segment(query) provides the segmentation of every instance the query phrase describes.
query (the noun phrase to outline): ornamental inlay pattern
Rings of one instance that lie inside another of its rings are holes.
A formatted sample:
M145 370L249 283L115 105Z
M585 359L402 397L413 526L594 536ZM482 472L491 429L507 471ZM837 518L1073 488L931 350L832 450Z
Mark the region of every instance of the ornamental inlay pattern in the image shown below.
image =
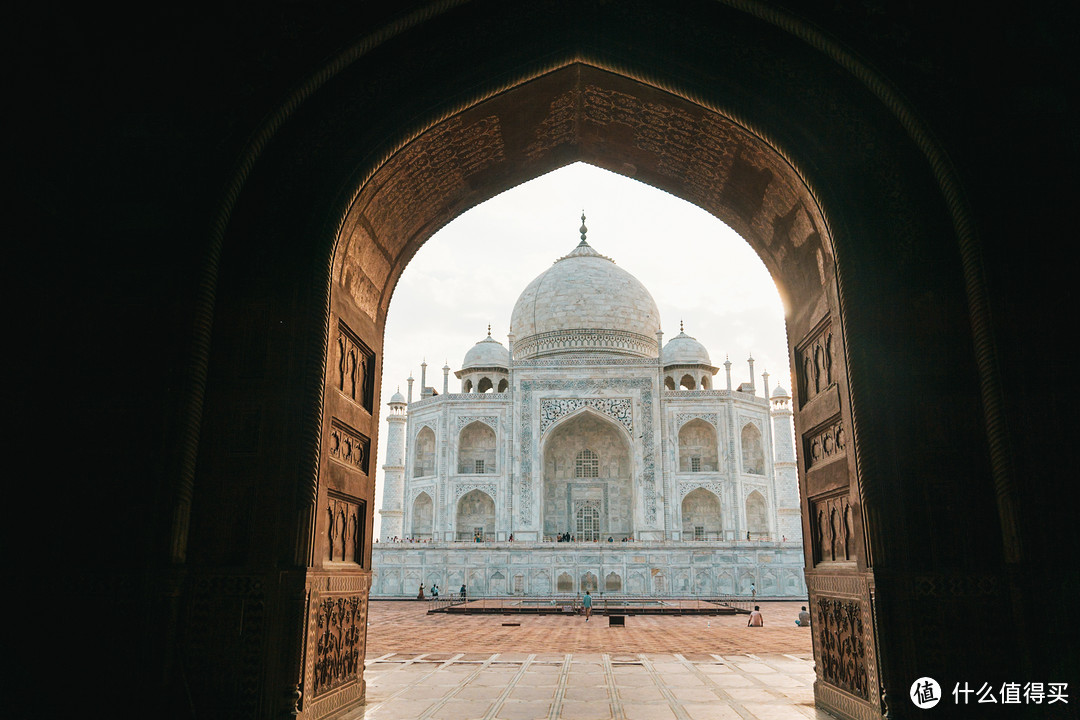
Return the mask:
M521 435L519 444L521 451L521 480L519 484L519 519L522 524L531 524L533 516L533 470L532 461L534 440L533 436L534 418L539 411L532 397L535 392L550 391L570 391L580 396L605 391L626 392L636 390L640 392L643 460L641 470L635 482L643 489L646 523L655 525L657 516L657 496L655 486L655 455L653 437L653 380L646 378L578 380L573 381L555 380L529 380L521 382Z
M457 502L464 495L473 490L479 490L485 493L494 500L496 499L497 487L496 483L486 483L467 482L454 485L454 501Z
M535 334L514 342L514 354L523 359L547 353L562 352L570 349L581 350L591 349L604 351L613 350L632 353L651 358L657 355L658 349L656 339L644 335L623 331L608 329L580 329L576 330L561 330Z
M676 416L676 431L682 427L686 423L694 419L700 419L711 424L718 429L719 418L717 413L678 413Z
M498 416L461 416L457 418L457 430L459 432L466 426L473 422L478 421L485 423L494 430L498 430Z
M714 494L719 498L723 498L723 485L719 482L690 482L679 484L680 499L684 498L691 492L697 489L704 489Z
M610 417L624 426L628 432L633 433L632 401L628 398L546 398L540 402L540 431L541 437L559 420L583 407L592 408Z

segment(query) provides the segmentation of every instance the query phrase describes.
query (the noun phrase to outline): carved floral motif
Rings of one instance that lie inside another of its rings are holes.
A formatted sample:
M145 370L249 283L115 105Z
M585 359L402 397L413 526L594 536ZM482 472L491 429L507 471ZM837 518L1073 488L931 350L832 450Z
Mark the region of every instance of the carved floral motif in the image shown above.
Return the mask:
M822 679L831 684L866 700L870 699L869 693L868 664L862 609L858 601L838 598L818 597L811 626L816 628L818 633L820 653L816 659Z
M317 614L317 632L318 636L314 669L314 690L316 696L358 680L363 666L364 637L366 625L367 605L362 595L325 598L319 603Z

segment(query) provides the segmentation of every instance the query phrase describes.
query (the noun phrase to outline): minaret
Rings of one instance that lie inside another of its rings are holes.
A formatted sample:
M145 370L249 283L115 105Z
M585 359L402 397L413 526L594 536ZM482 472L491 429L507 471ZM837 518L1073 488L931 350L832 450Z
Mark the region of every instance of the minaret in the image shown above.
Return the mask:
M447 395L449 390L449 377L450 367L445 363L442 369L444 376L443 389L442 391L443 395Z
M403 538L403 516L405 468L405 443L407 416L405 399L398 390L392 397L388 404L390 411L387 419L388 429L387 434L386 461L383 466L384 482L382 497L382 507L380 511L382 540L385 542L394 537Z
M802 528L794 438L793 413L789 395L783 387L778 386L772 396L770 413L772 421L775 481L775 493L777 500L777 532L789 542L802 542Z
M410 371L410 375L407 379L408 391L407 401L410 405L413 401L413 386L414 380Z
M729 357L726 357L724 364L725 369L726 373L726 377L727 391L731 394L732 388L731 364Z
M756 395L756 392L754 380L754 360L751 354L748 359L750 383L750 394Z
M421 378L420 392L421 400L428 396L426 381L426 372L427 364L425 359L421 364Z

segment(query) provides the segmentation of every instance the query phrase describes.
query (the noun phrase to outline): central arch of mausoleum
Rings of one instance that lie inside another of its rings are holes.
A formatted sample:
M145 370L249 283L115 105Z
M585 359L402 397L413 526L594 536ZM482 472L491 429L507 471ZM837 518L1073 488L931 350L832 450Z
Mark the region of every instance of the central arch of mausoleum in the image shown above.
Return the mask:
M611 420L586 410L566 419L548 433L543 447L543 499L542 520L543 534L550 539L562 533L587 541L613 537L617 539L634 535L633 521L635 505L633 452L626 432Z

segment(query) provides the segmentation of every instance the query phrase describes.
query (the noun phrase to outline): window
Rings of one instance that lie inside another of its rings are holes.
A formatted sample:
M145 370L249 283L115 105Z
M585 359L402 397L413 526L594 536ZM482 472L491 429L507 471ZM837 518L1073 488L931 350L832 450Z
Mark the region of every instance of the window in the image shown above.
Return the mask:
M591 450L585 449L577 454L575 468L575 478L599 478L599 468L598 455Z
M482 458L475 461L475 474L483 474L485 471L485 462Z
M599 512L595 507L589 506L578 508L576 515L576 536L579 541L593 542L599 540L600 530L600 521Z
M690 458L690 468L691 472L701 472L701 459L698 455Z
M705 538L705 531L704 526L694 526L694 540L699 541L703 541Z

